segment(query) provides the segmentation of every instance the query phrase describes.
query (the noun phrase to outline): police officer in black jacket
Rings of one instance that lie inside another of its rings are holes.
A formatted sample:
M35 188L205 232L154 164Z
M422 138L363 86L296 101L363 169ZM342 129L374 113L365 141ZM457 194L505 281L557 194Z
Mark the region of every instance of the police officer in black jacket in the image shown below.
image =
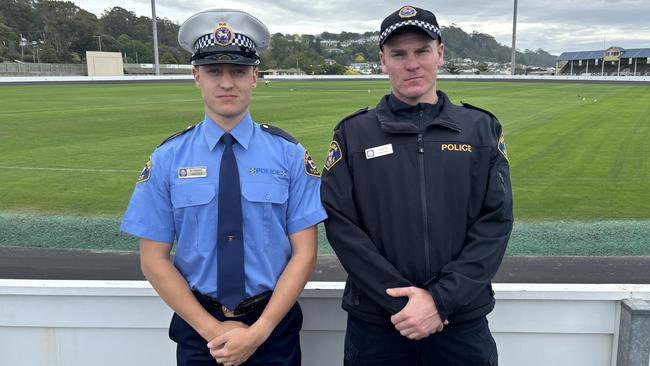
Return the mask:
M390 15L382 22L380 36L382 70L390 76L392 92L382 98L374 109L363 109L347 117L337 125L328 153L322 178L321 196L329 217L325 222L328 239L349 276L343 298L343 307L348 313L345 353L345 365L497 365L497 349L485 317L495 305L491 283L505 252L513 221L509 167L501 126L493 114L467 104L455 106L445 94L436 89L437 70L443 65L444 47L436 18L430 11L406 5Z

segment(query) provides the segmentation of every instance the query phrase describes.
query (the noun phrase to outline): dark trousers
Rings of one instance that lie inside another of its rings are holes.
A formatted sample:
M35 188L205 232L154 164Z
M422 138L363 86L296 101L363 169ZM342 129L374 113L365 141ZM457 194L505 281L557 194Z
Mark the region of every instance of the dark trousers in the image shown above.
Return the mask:
M498 365L498 359L496 345L489 329L487 319L484 317L456 324L448 324L442 332L433 334L426 338L418 341L410 340L399 333L391 324L381 325L370 323L348 315L347 330L345 339L344 362L345 366L361 366L366 365L381 366L385 365L422 366L477 366L481 365L492 366Z
M250 366L260 365L271 366L299 366L301 362L301 355L299 333L302 326L302 312L297 302L273 331L269 337L243 365ZM170 339L177 343L177 366L220 366L210 354L207 345L208 341L204 340L192 327L176 314L174 314L170 325L169 334ZM202 304L214 317L221 321L228 320L236 320L249 325L253 324L261 315L263 308L248 314L234 318L225 318L220 310Z

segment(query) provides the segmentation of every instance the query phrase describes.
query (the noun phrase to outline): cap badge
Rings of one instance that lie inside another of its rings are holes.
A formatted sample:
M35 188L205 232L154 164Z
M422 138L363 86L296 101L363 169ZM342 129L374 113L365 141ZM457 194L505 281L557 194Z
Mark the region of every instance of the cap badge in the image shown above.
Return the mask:
M234 38L234 33L229 25L224 22L220 22L213 32L215 44L221 46L228 46L233 42Z
M401 18L410 18L416 16L417 12L413 7L409 6L405 6L401 8L398 14Z

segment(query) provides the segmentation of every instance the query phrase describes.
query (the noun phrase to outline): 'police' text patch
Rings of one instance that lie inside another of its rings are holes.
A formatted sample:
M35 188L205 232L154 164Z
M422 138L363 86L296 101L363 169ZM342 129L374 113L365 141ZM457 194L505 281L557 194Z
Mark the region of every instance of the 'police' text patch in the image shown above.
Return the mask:
M472 146L468 144L448 143L446 144L441 144L441 151L458 152L467 152L471 153L472 151Z

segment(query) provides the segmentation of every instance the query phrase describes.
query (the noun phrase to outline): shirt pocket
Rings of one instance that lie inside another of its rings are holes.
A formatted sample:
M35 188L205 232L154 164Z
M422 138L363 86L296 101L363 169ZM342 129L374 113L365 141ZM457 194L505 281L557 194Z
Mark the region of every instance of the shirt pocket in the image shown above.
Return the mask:
M215 190L215 184L184 184L172 186L170 191L178 244L178 252L184 249L195 248L200 248L199 243L208 242L208 246L211 247L215 246L214 240L210 241L208 233L214 232L214 226L216 226L216 209L214 204Z
M287 202L289 194L288 189L288 185L276 183L264 182L244 182L242 185L242 194L251 207L251 218L253 226L259 227L259 223L260 217L262 222L263 238L264 248L273 248L287 242L286 235L286 218Z

